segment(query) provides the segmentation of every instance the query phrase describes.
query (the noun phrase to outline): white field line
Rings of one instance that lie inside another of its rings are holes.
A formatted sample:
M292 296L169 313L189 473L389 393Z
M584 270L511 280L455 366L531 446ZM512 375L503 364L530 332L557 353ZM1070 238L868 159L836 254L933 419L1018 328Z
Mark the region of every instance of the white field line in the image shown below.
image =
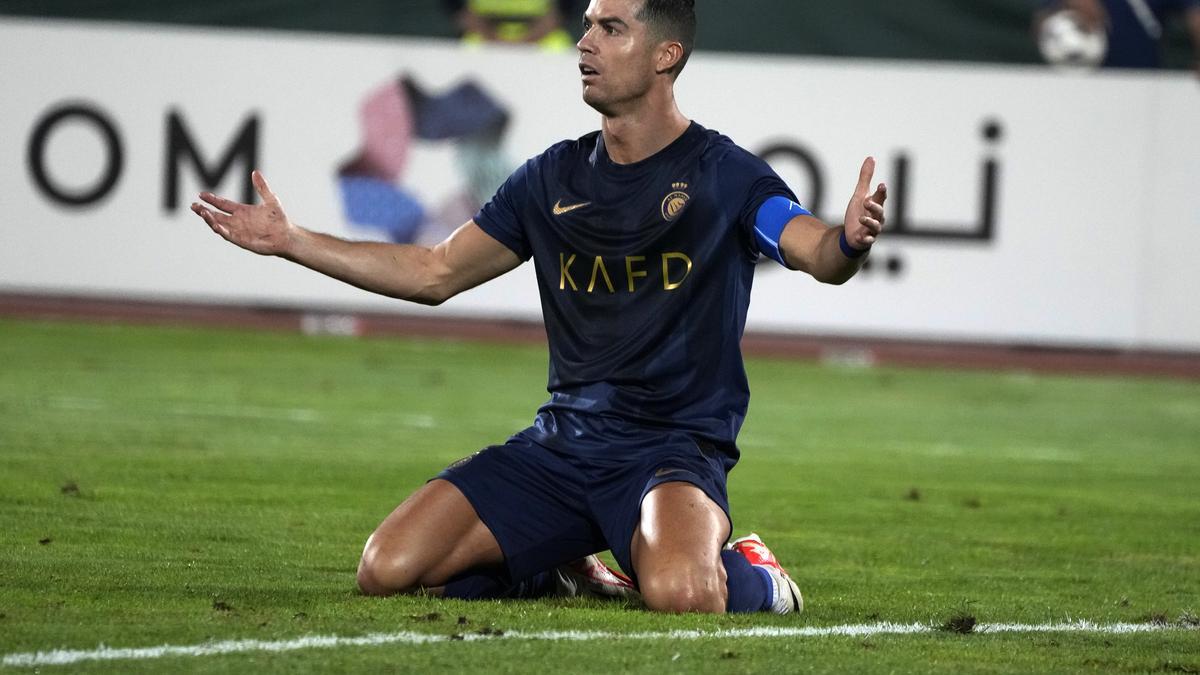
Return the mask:
M280 408L260 406L243 406L197 403L188 403L173 406L164 410L166 414L189 417L225 417L239 419L253 419L301 422L321 422L321 414L314 410L303 408ZM106 400L76 397L53 397L47 401L50 407L62 410L85 411L100 411L107 410L109 406ZM433 419L427 416L413 416L408 425L424 428L433 426Z
M222 417L240 419L255 419L300 422L318 422L321 416L314 410L301 408L295 409L253 406L216 405L210 404L193 403L191 404L175 406L166 410L169 414L188 417Z
M186 403L174 405L164 410L165 414L186 417L220 417L240 419L287 421L305 423L316 423L324 421L322 413L316 410L305 408L284 408L261 406L212 404L204 403ZM430 414L400 414L387 413L356 417L358 421L380 426L398 426L422 429L432 429L438 427L438 420ZM55 397L48 400L48 405L55 409L77 411L104 411L110 407L104 400L75 397ZM512 425L521 428L529 425L530 419L523 419Z
M315 635L280 641L236 640L190 645L165 645L137 648L117 648L101 646L92 650L59 650L6 654L2 661L3 666L24 667L68 665L89 661L141 660L171 657L197 657L256 652L287 652L308 649L391 645L395 644L414 645L460 641L469 642L507 640L542 641L653 640L686 641L699 639L862 637L878 635L906 635L939 633L940 628L924 624L876 623L822 627L760 627L709 631L687 630L627 633L596 631L499 632L491 634L468 633L457 635L432 634L409 631L353 637ZM1064 633L1129 634L1192 630L1181 626L1138 623L1099 624L1081 621L1055 624L978 624L975 633L993 634L1006 633Z

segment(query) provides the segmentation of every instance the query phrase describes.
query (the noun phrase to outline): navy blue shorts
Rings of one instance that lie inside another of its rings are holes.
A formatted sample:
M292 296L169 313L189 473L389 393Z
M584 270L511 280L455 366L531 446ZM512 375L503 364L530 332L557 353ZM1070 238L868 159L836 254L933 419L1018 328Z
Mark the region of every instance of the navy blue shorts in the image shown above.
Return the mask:
M734 461L709 444L672 433L650 452L585 457L556 451L533 441L522 431L503 444L489 447L452 465L437 475L460 489L500 544L510 576L514 582L582 557L610 549L619 567L635 580L631 558L631 542L639 520L642 499L651 489L665 482L688 482L700 488L730 517L725 478Z

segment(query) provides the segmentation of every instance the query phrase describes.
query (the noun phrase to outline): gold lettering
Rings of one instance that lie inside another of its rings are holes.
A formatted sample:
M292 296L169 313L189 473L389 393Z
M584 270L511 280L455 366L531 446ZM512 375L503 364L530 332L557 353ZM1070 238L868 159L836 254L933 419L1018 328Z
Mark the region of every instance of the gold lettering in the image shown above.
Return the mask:
M602 257L596 256L589 285L587 290L588 294L593 292L597 281L597 273L602 274L609 293L615 293L615 289L606 268Z
M643 270L634 270L633 264L643 262L646 260L645 256L626 256L626 263L628 287L630 293L635 292L635 278L643 278L647 276L647 272Z
M573 253L568 260L564 253L560 253L560 290L565 290L567 284L569 283L573 291L578 291L578 288L570 274L570 267L575 261L577 256Z
M662 260L663 282L665 291L671 291L680 287L685 279L689 276L692 270L693 264L690 258L685 254L678 252L669 252L662 254ZM672 260L683 260L686 264L686 269L684 275L676 282L670 281L670 277L669 262Z

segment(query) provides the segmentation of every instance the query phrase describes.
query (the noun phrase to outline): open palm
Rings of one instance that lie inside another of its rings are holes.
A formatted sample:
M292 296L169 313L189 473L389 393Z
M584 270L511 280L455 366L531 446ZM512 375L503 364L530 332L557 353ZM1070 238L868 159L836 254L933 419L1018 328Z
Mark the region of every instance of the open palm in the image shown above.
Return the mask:
M210 206L198 203L191 204L191 210L201 217L213 231L228 241L242 248L261 255L276 255L283 252L290 238L293 227L276 196L270 189L261 173L255 170L252 174L253 184L263 203L255 205L245 204L226 199L209 192L200 193L200 198Z

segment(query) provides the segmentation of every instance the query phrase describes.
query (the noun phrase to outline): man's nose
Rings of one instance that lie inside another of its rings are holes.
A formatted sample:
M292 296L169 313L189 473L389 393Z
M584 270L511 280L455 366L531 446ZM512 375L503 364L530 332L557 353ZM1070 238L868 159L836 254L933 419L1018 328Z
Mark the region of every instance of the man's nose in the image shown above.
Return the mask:
M582 36L576 45L577 49L582 53L593 53L593 49L590 36L592 33L592 28L588 27L584 32Z

